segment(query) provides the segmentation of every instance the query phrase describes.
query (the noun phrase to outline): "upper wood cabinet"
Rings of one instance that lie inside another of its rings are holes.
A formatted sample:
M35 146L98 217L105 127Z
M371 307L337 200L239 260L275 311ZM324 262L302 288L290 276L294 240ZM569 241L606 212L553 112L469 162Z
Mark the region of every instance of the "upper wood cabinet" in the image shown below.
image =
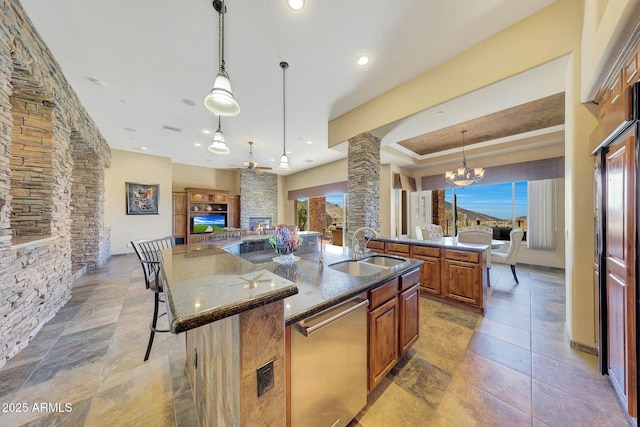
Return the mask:
M172 197L173 233L175 239L184 239L186 236L187 227L186 212L186 193L182 192L173 192Z

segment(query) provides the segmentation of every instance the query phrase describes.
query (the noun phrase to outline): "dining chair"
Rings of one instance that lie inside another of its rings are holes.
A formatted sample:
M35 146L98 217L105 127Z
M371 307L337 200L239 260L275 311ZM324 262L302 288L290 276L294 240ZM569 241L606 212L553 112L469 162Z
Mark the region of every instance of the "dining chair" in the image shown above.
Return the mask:
M167 236L160 239L132 241L131 243L140 261L144 274L146 288L150 290L154 293L154 312L152 320L150 324L150 335L144 359L144 361L148 360L156 332L169 332L169 329L157 329L157 323L158 319L166 314L166 312L159 314L159 303L165 302L160 295L163 291L162 276L161 272L162 268L162 264L160 251L175 247L175 240L173 236Z
M416 238L420 240L430 240L439 239L443 237L443 230L441 226L437 224L427 224L422 226L418 225L415 229L416 233Z
M461 243L466 243L481 244L488 245L491 249L493 234L493 230L491 227L482 225L472 225L458 231L457 240ZM491 266L491 250L486 250L487 264L487 277L488 285L490 288L490 277L489 273Z
M522 228L518 228L511 230L510 235L509 246L506 252L493 251L494 262L510 265L513 276L517 284L519 284L515 268L517 260L517 256L524 236L524 232Z

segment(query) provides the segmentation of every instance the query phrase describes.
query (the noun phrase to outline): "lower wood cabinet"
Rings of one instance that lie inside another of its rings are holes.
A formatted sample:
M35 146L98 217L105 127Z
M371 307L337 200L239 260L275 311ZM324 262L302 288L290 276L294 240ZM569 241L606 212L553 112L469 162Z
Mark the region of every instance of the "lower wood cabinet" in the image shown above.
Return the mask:
M440 249L427 247L413 246L411 258L422 260L424 263L421 268L420 285L421 289L428 294L441 295L441 258Z
M371 391L392 368L398 360L398 299L396 296L380 306L369 311L368 320L368 339L369 344L368 369L368 390Z
M372 391L404 354L417 340L419 336L419 310L420 270L416 269L381 285L370 291L368 296L370 303L368 318L368 392Z
M417 340L419 336L419 312L420 284L415 284L410 288L400 293L398 297L399 327L399 353L404 354Z
M472 305L477 306L482 306L483 298L483 285L482 268L478 268L480 253L474 253L450 250L444 250L445 256L443 261L444 279L442 285L443 295L448 298Z

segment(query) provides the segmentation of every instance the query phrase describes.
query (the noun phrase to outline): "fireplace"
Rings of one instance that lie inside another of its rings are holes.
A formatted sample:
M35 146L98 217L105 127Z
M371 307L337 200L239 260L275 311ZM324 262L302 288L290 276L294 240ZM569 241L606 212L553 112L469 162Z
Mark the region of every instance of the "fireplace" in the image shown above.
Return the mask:
M251 231L255 231L257 230L270 228L271 218L269 217L250 217L249 220L249 230Z

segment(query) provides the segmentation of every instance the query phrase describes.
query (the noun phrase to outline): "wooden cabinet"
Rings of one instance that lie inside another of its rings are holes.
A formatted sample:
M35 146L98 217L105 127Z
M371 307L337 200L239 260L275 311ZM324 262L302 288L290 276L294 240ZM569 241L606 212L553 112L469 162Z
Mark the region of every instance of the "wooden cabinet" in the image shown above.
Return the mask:
M384 242L374 241L370 241L367 246L368 249L372 252L384 254L385 252L385 244Z
M240 195L229 195L228 198L227 211L228 209L228 218L227 227L240 228L241 219L240 218Z
M388 281L369 292L370 307L368 317L368 391L373 390L377 385L411 346L416 342L419 336L419 286L420 270L416 269L395 279Z
M421 260L424 262L421 268L420 286L421 290L427 293L435 295L441 295L441 274L440 248L433 248L417 246L413 246L411 256L412 258Z
M397 296L395 296L385 303L369 311L368 318L368 354L368 391L373 390L376 386L392 368L398 360L398 315Z
M186 197L186 193L182 192L172 192L172 206L173 224L172 231L177 243L183 243L187 233Z
M192 238L192 218L195 216L208 216L223 215L226 220L226 227L229 223L228 201L229 199L229 190L202 189L198 188L185 188L186 196L186 217L185 221L186 237L186 243L191 243L198 238Z
M482 269L477 268L480 262L480 253L466 252L446 249L444 250L442 293L445 297L475 306L482 306L483 288Z
M369 242L369 248L372 243L385 244L385 254L395 255L417 259L424 261L420 271L420 288L424 296L442 302L460 306L484 314L484 298L488 281L486 253L462 249L458 250L412 243L386 242L382 240Z
M419 281L421 274L419 269L400 276L400 292L398 296L399 330L399 355L403 355L419 338L419 309L420 287Z

